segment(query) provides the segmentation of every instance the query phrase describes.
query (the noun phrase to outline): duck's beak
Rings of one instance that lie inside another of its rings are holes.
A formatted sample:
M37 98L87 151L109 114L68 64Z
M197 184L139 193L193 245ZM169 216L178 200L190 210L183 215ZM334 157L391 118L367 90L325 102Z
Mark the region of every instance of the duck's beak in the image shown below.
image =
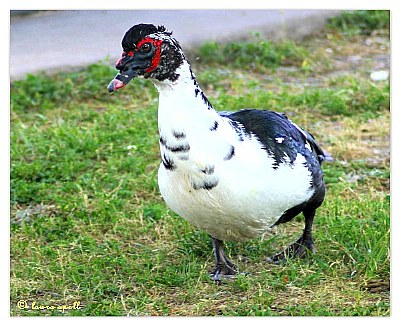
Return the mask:
M109 84L107 89L111 93L118 89L123 87L130 82L133 78L144 74L145 70L148 66L147 62L136 58L133 56L123 55L123 57L117 61L116 66L119 72Z

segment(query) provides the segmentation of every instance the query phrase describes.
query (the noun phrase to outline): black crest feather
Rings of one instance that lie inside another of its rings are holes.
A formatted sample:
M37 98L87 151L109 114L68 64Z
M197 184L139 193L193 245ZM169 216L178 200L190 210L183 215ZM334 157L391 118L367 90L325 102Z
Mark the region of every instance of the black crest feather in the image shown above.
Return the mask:
M165 33L167 35L172 35L172 32L168 32L165 27L166 26L161 25L157 27L152 24L145 24L141 23L133 26L126 32L122 40L122 46L125 52L135 48L135 44L148 35L159 32Z

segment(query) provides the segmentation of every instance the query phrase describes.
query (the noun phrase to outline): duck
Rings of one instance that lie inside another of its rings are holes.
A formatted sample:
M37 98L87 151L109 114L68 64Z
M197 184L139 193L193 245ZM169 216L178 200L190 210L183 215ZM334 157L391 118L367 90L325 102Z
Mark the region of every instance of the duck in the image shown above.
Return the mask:
M292 220L296 216L303 212L305 225L300 238L280 252L265 260L270 263L281 264L292 258L303 258L315 252L312 230L314 218L325 197L325 187L322 163L329 157L317 143L313 135L289 120L285 114L268 110L246 108L233 112L215 110L200 86L180 44L164 26L141 23L128 28L121 42L123 52L116 64L117 73L108 86L108 91L112 93L124 87L134 78L143 78L151 80L158 91L158 125L160 156L161 160L158 171L158 183L161 196L171 210L189 222L194 227L210 234L216 266L210 274L212 280L220 283L224 279L235 278L239 273L237 266L224 253L224 242L239 242L270 235L273 227Z

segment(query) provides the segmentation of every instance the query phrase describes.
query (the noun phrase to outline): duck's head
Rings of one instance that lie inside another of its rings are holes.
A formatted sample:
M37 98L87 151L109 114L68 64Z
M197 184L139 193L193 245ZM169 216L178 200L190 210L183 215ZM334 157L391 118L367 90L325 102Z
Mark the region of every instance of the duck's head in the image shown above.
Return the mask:
M116 62L116 68L119 72L108 86L108 91L111 93L127 84L135 77L142 76L145 78L152 78L161 81L167 80L174 81L179 77L177 70L182 64L185 59L181 48L178 42L171 36L172 32L167 31L164 26L157 26L150 24L139 24L130 28L125 34L122 40L122 49L123 47L122 57Z

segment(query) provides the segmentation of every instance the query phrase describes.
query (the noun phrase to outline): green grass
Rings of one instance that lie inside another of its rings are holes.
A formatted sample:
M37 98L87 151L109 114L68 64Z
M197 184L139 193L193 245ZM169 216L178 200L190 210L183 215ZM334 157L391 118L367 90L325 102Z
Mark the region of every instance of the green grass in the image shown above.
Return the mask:
M217 109L234 110L247 106L284 112L294 121L314 134L321 145L335 157L335 163L323 165L328 190L326 200L317 213L314 230L317 253L306 260L291 260L283 266L268 265L263 259L282 249L299 236L303 227L302 216L278 228L272 237L227 245L227 252L240 269L251 274L218 286L210 281L208 275L214 264L209 237L203 232L195 229L167 208L158 191L157 172L159 161L157 123L157 92L148 81L135 80L121 91L109 96L105 87L116 72L104 63L95 64L79 72L29 76L24 80L14 82L11 87L11 316L54 315L84 316L91 315L135 315L330 316L385 316L390 314L390 270L389 251L390 235L389 102L390 94L389 81L372 82L368 75L374 67L374 56L389 56L389 47L382 47L382 41L365 44L366 34L350 34L338 27L333 35L331 25L325 31L293 46L305 55L291 61L284 61L293 54L280 55L288 43L262 45L260 50L278 54L276 63L264 63L247 51L253 47L256 54L261 43L231 45L231 49L241 49L234 60L219 61L220 47L215 60L210 57L194 68L200 83ZM79 302L78 309L57 309L61 305ZM342 56L340 60L326 52L327 48L336 49ZM356 55L361 57L355 72L350 58ZM32 303L55 307L40 310L32 309ZM29 309L19 309L17 303L25 299ZM308 60L308 67L304 70L303 60ZM388 34L382 36L389 45Z
M276 43L264 40L260 40L256 42L242 42L218 43L214 41L208 42L204 44L199 48L198 53L202 64L228 64L232 67L239 68L246 66L247 69L262 69L263 67L274 68L284 65L294 65L301 66L308 57L308 50L296 44L292 41L287 41Z
M379 30L388 30L390 27L390 10L359 10L357 11L351 11L345 12L341 15L336 17L330 18L327 25L328 29L335 31L339 31L343 34L353 36L359 34L369 35L373 32Z

